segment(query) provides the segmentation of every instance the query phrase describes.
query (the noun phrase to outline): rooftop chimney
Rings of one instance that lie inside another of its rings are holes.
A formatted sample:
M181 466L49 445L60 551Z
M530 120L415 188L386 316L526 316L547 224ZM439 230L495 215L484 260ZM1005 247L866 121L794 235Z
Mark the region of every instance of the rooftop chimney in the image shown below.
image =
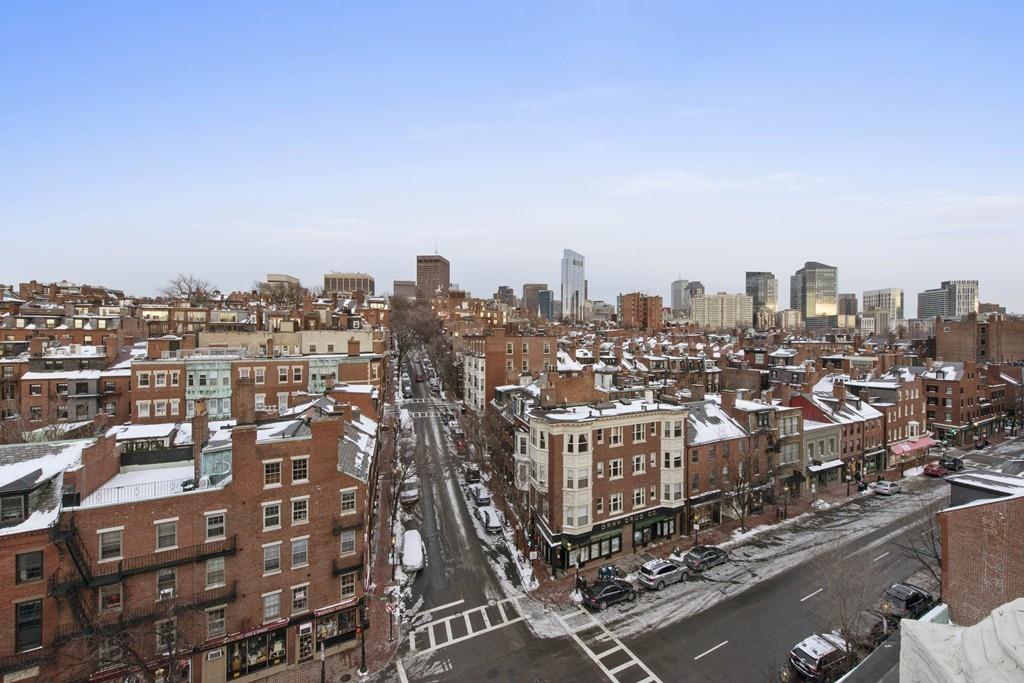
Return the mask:
M195 401L195 412L191 421L192 431L192 452L194 472L194 479L197 485L201 476L201 452L204 445L208 439L208 426L209 416L207 411L206 400L201 398Z
M832 392L834 397L840 401L840 403L844 403L847 396L847 389L844 382L839 381L834 381L832 385Z
M690 385L690 389L691 399L695 401L704 400L705 394L705 388L703 384L696 383Z
M255 400L254 381L252 377L246 377L238 378L233 394L233 411L238 425L249 425L255 423Z
M721 393L721 406L726 413L732 416L735 410L735 407L737 395L735 391L727 390L723 390Z
M347 356L360 356L360 344L358 340L354 337L350 337L347 343Z
M30 340L30 355L34 358L42 357L47 339L44 337L32 337Z

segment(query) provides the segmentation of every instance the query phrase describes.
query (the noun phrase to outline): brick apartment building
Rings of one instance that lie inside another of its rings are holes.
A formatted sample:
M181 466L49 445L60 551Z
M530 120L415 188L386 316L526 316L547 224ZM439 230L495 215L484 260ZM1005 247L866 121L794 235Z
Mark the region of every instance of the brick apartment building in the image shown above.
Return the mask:
M649 295L639 292L620 295L620 324L627 329L637 329L649 334L660 330L662 326L662 297L655 295Z
M467 405L477 413L482 413L495 394L495 389L500 386L518 384L523 376L536 377L539 373L557 369L558 345L555 336L518 334L499 328L487 334L462 337L463 355L463 394Z
M926 368L922 368L920 375L924 391L927 423L937 438L959 446L972 445L977 440L982 440L1003 429L1006 421L1006 415L1002 408L1006 394L1006 384L988 385L989 374L985 369L973 362L948 362L935 360Z
M1024 360L1024 319L1006 317L1002 315L992 315L980 320L977 314L971 313L962 320L948 320L936 322L934 332L936 357L949 361L987 363L985 362L1002 363Z
M843 379L827 378L815 385L813 389L792 397L791 404L800 407L806 420L817 422L837 424L841 426L841 441L837 459L841 459L845 467L845 474L857 479L882 472L886 467L884 415L863 399L848 392Z
M322 644L328 654L353 646L360 621L373 507L377 424L350 407L339 405L307 410L301 417L255 423L252 409L238 416L238 425L208 434L208 419L202 408L191 424L192 445L182 461L182 448L131 452L116 447L114 438L0 447L0 489L3 493L2 554L12 560L0 573L0 589L9 608L1 619L0 673L7 681L125 680L143 664L159 676L160 667L176 666L194 681L254 681L314 657ZM252 383L243 383L239 390L253 392Z

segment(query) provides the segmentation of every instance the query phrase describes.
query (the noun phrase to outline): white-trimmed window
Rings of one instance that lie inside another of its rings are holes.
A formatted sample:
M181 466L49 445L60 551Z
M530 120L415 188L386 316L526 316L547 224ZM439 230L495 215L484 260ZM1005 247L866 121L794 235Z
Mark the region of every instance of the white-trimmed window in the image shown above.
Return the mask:
M293 382L298 383L302 383L303 371L303 366L293 366L292 369L293 378Z
M309 520L309 495L291 499L291 525L307 524Z
M167 374L164 372L155 372L154 375L154 387L166 387L167 383Z
M609 495L609 514L621 513L623 509L623 494L621 493L614 493Z
M646 470L646 460L644 454L637 454L633 456L633 467L632 471L634 475L643 474Z
M278 529L281 527L281 505L280 501L262 503L263 517L263 531Z
M263 462L264 476L264 488L270 488L282 485L282 461L279 459L277 460Z
M355 554L355 530L350 529L348 530L343 530L340 535L340 552L341 556L345 556Z
M609 479L617 479L623 477L623 462L622 458L617 458L609 461L608 465Z
M205 573L206 589L210 589L220 587L226 584L225 557L217 557L206 560Z
M140 372L136 374L138 388L148 388L150 385L150 372Z
M160 601L174 598L177 593L176 587L177 583L176 569L173 567L158 569L156 584L156 600Z
M263 568L264 574L268 574L277 572L281 570L281 541L263 545Z
M174 416L178 416L180 413L180 399L170 399L169 402L170 411L170 415Z
M160 417L166 416L167 412L167 400L155 400L154 403L154 412L155 416Z
M633 506L635 510L635 508L644 507L646 502L646 489L643 487L636 487L633 492Z
M603 509L603 497L599 497L594 500L595 508L595 514L602 514L604 510Z
M156 551L165 550L177 548L177 517L172 519L158 520L154 522L156 533Z
M281 618L281 589L273 592L264 594L262 596L263 623L267 623L275 620Z
M357 488L342 489L340 493L341 499L341 515L349 515L357 513Z
M179 386L180 380L180 371L170 371L170 386L175 387Z
M299 456L291 459L291 481L293 484L309 482L309 456Z
M207 619L207 628L208 638L224 635L226 629L225 608L223 606L206 609Z
M291 587L291 614L293 615L302 613L307 611L309 607L309 583L303 584Z
M115 584L101 586L97 589L99 608L100 612L119 611L122 609L123 601L123 584L119 582Z
M226 536L226 510L218 510L204 513L205 521L205 540L209 541L218 540L223 540Z
M150 417L150 411L151 401L137 401L136 404L137 410L137 414L139 418L146 418Z
M265 384L265 367L254 367L254 383L257 385L261 385Z
M123 527L98 530L99 553L98 557L100 562L118 560L122 558L122 551Z
M288 377L289 375L287 366L278 366L278 374L279 372L278 383L284 384L288 382Z
M154 624L155 631L156 652L162 654L167 653L176 648L177 635L176 620L172 618L158 621Z
M645 425L641 423L633 424L633 442L635 443L642 442L646 440L646 434Z
M341 598L344 600L355 596L356 592L356 582L357 576L356 572L349 572L341 576L340 584L341 586Z
M293 569L309 565L309 536L299 537L291 540L291 568Z
M623 428L621 425L616 427L611 427L610 429L609 446L621 446L623 442Z

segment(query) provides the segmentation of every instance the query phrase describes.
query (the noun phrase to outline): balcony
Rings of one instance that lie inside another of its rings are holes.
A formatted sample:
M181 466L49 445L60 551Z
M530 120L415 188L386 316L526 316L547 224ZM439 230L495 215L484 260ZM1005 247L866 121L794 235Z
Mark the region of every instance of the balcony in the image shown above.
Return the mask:
M92 616L90 626L93 633L107 631L114 633L148 621L180 615L188 611L199 610L234 601L237 597L237 582L232 582L230 585L215 589L202 591L186 596L179 596L140 606L134 609L99 613ZM82 633L83 629L80 624L71 623L59 626L56 631L54 643L60 644Z
M364 525L364 520L358 513L344 516L335 515L332 527L332 534L336 536L341 534L344 530L361 529Z
M353 571L358 571L360 579L362 578L363 568L363 557L359 555L341 558L336 557L333 561L333 575L338 576Z

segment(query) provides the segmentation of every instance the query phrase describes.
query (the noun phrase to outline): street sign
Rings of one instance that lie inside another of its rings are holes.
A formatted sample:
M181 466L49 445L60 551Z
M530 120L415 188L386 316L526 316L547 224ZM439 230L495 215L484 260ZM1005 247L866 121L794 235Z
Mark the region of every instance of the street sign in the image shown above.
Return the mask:
M392 602L390 602L386 604L386 609L388 613L394 614L397 610L397 604Z

